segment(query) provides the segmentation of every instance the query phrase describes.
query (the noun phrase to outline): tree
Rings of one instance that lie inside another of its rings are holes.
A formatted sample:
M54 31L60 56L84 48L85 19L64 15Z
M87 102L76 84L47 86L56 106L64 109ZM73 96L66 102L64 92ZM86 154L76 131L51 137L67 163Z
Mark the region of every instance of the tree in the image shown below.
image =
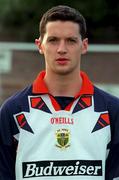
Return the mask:
M67 0L54 0L50 1L46 0L0 0L0 19L1 23L0 28L0 32L2 35L0 39L3 37L10 40L17 41L34 41L35 38L39 36L38 28L40 19L42 15L45 11L53 6L61 4L68 5L73 7L77 9L86 17L88 29L88 36L90 40L90 42L115 42L116 39L118 43L119 41L119 4L116 0L110 1L112 0L90 0L92 1L86 0L73 0L75 1Z

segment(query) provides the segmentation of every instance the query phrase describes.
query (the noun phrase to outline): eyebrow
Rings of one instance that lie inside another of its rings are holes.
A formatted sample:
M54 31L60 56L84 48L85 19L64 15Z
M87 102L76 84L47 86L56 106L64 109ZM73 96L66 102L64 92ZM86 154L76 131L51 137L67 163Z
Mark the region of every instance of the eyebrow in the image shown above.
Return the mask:
M78 37L74 36L69 36L64 39L71 39L78 40ZM48 36L47 40L48 39L55 38L57 39L60 39L60 37L56 36Z

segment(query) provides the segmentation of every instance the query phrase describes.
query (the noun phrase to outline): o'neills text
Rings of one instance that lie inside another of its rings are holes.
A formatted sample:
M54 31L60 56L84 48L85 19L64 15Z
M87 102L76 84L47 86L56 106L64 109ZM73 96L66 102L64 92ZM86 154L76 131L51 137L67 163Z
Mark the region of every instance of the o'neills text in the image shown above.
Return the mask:
M54 117L50 119L51 124L74 124L74 119L73 118L59 117Z
M97 161L87 160L89 161L83 160L73 160L71 161L45 161L29 162L25 162L22 164L23 172L23 178L39 177L46 176L102 176L102 161Z

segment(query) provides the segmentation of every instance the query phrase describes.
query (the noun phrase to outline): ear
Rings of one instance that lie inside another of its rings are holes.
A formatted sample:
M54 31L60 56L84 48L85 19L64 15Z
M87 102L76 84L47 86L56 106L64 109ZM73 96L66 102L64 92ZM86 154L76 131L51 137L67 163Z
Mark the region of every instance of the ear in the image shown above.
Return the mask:
M88 49L88 38L86 38L82 40L82 54L86 54Z
M43 54L41 43L41 40L39 36L39 39L35 39L35 43L39 50L40 54Z

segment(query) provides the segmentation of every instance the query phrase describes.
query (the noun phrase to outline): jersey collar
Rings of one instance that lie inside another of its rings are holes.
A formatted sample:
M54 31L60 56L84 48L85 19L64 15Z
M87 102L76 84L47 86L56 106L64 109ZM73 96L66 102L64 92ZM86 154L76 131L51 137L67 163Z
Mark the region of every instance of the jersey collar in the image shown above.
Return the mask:
M32 93L33 92L35 94L49 94L48 88L47 87L43 79L44 79L45 73L45 71L43 71L39 73L37 77L33 83ZM89 95L93 95L94 91L94 88L92 82L91 82L86 74L87 73L85 73L81 71L82 82L82 86L80 90L75 96L75 98L79 97L79 96L87 94Z

